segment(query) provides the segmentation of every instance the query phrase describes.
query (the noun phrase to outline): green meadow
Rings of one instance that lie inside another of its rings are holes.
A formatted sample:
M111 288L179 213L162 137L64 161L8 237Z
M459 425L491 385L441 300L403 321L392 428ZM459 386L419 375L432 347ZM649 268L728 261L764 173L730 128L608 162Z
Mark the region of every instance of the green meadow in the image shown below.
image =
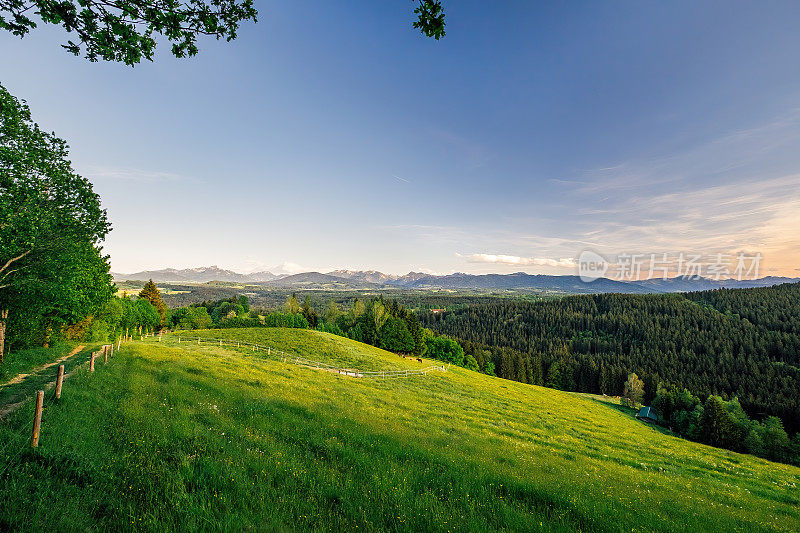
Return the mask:
M94 375L81 367L65 384L61 401L46 399L39 449L28 448L33 405L25 405L0 426L0 530L73 530L438 531L800 531L800 469L685 441L637 421L630 412L598 399L499 379L458 368L398 380L359 379L285 363L263 352L197 343L197 332L169 336L124 344L107 365L99 364ZM259 343L334 365L364 369L412 369L431 365L329 334L307 330L261 328L249 330L211 330L200 334Z

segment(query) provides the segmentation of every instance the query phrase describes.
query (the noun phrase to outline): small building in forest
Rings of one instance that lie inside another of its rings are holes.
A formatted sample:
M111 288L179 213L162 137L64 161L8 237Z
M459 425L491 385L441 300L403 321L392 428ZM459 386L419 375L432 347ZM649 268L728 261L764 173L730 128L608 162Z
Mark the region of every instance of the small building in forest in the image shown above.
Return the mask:
M648 406L642 406L636 416L639 419L649 423L657 423L658 419L656 412L652 408Z

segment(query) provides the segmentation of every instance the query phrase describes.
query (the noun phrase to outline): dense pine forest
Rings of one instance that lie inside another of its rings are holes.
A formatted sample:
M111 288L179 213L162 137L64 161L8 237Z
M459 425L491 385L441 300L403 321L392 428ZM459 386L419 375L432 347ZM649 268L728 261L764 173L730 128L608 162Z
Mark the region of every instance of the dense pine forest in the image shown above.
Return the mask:
M565 390L620 395L629 373L636 372L645 384L645 404L654 400L659 386L684 388L702 398L715 394L725 399L736 397L750 417L760 420L772 415L781 418L789 434L800 430L800 284L786 284L770 288L719 290L684 294L656 295L632 295L610 294L572 296L545 302L502 301L439 314L422 313L422 325L461 340L466 352L474 355L482 369L490 360L498 376L518 381L550 386Z

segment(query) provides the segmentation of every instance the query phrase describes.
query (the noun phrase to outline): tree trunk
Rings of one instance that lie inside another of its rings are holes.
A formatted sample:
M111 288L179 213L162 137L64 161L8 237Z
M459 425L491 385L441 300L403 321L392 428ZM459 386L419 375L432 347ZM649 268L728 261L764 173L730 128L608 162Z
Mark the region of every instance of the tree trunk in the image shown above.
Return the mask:
M6 323L8 316L9 310L1 310L0 313L0 363L2 363L4 358L5 339Z

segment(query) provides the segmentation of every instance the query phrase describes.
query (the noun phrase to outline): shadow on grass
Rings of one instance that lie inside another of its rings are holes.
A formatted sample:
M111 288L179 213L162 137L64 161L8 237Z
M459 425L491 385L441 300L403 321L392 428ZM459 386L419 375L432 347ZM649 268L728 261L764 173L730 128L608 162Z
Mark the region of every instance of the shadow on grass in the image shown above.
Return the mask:
M667 428L660 425L639 420L636 416L639 410L609 400L607 401L599 398L592 394L574 393L585 399L588 399L594 402L618 411L624 414L659 433L664 435L682 438L680 434L674 432Z
M47 385L55 381L58 373L58 365L54 365L50 367L27 377L20 382L0 388L0 412L4 407L33 398L38 390L46 390ZM62 363L65 367L65 373L69 373L81 364L88 361L92 351L96 351L99 345L90 345L74 355ZM103 364L102 360L96 361L96 364ZM46 396L51 394L49 391Z

